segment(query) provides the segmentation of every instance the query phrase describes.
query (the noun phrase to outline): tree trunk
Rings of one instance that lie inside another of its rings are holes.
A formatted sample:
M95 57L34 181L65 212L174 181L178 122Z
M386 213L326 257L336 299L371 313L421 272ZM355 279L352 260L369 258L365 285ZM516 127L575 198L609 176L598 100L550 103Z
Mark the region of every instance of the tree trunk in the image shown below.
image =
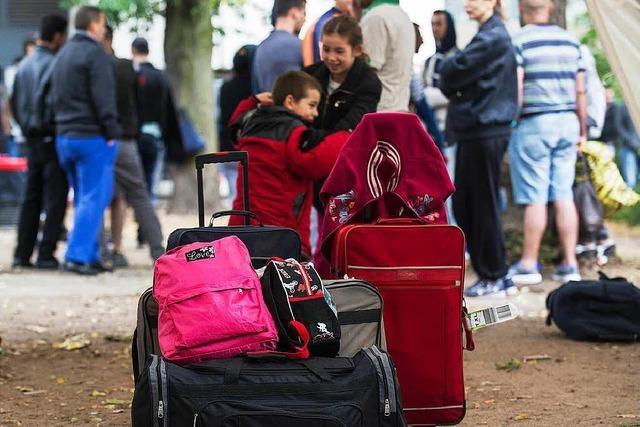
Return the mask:
M553 0L554 10L551 18L551 22L558 25L563 28L567 28L566 18L566 14L567 0Z
M206 142L205 152L217 151L217 140L214 120L213 75L211 67L212 49L212 26L211 22L212 4L211 0L166 0L165 55L168 74L176 94L177 104L184 109ZM169 205L169 212L194 212L197 205L197 191L194 162L189 162L185 165L171 167L171 170L174 181L174 196ZM220 206L217 175L215 167L210 167L205 170L205 185L207 210L216 209Z

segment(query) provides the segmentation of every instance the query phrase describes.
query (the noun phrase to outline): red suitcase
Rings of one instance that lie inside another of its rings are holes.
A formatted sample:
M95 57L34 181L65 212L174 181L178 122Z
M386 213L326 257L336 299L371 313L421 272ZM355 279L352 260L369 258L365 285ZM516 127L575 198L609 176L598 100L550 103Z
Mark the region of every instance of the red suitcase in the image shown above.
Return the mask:
M462 349L464 268L465 238L459 227L444 225L426 225L419 220L403 219L388 219L365 225L348 225L338 230L332 243L332 267L335 273L368 281L380 290L384 303L384 317L388 350L396 363L406 418L409 425L458 424L465 416L465 398ZM467 333L467 348L472 349L473 341Z

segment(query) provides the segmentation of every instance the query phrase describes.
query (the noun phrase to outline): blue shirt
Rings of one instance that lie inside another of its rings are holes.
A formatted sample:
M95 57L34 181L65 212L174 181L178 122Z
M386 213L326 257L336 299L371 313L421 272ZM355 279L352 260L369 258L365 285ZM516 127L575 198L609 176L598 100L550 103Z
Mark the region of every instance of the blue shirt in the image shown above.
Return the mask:
M513 38L517 64L524 69L524 93L522 115L541 113L568 111L576 111L576 73L584 70L579 44L575 38L565 30L556 25L539 25L531 24L525 26Z
M296 71L301 69L303 62L301 45L301 41L295 36L283 30L274 30L257 48L254 57L252 71L252 86L253 94L272 90L275 80L281 75L289 71Z

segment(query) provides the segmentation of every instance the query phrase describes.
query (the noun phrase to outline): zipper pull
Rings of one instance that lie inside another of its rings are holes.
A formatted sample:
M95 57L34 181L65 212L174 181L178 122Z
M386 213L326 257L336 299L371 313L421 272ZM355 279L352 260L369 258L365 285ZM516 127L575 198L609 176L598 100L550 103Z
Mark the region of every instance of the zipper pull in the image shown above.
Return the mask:
M194 416L193 427L196 427L197 425L198 412L197 414L196 412Z
M390 405L388 397L384 402L384 416L386 417L390 416Z
M164 417L164 403L161 399L159 402L158 409L158 418L161 419Z

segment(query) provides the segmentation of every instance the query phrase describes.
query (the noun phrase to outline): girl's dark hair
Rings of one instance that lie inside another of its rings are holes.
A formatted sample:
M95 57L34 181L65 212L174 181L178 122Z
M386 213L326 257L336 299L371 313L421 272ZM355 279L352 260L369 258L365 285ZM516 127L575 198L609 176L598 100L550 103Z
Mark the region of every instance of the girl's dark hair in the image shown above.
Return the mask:
M330 19L324 26L322 32L323 35L337 34L340 36L347 38L349 45L353 48L363 45L363 38L362 31L357 21L352 17L348 15L337 15Z

